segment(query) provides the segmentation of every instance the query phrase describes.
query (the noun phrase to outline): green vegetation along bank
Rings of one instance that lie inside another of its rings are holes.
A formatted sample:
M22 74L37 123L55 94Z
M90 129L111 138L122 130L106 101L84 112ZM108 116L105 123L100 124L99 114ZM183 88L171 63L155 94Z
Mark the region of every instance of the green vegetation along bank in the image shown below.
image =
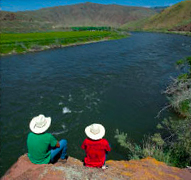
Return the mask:
M120 145L126 149L129 159L139 159L150 156L160 161L166 162L167 164L183 168L191 165L191 103L191 57L187 57L187 58L177 61L177 66L182 68L184 73L180 75L168 86L164 92L169 100L169 105L165 107L159 112L158 117L161 112L167 109L171 108L174 112L178 114L177 118L168 117L161 121L161 122L157 127L160 131L152 136L145 137L145 139L139 144L135 143L129 139L128 135L124 133L120 133L117 129L115 138L116 138Z
M39 51L52 48L68 46L73 45L83 44L89 42L99 41L104 40L108 40L124 38L129 36L129 34L123 32L105 31L83 31L75 32L69 31L71 32L55 32L33 33L11 34L1 34L0 50L0 54L3 55L8 54L12 54L30 52Z

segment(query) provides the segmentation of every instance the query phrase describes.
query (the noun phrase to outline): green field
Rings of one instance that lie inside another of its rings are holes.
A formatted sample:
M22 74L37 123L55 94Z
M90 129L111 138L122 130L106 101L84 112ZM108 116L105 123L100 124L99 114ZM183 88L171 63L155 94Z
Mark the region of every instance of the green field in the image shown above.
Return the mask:
M126 35L111 31L84 31L76 32L70 31L68 32L52 32L36 33L8 34L1 34L0 49L0 53L2 54L15 53L20 53L32 51L38 51L50 48L61 47L65 45L79 44L82 43L92 41L98 41L104 39L117 39L127 37L127 33Z

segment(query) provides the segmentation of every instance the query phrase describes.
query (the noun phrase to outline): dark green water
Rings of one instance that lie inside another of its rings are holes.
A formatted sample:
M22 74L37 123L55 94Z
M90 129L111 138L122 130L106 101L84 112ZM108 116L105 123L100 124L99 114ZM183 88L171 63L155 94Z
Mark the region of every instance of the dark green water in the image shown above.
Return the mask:
M88 125L94 122L103 124L106 129L106 137L112 145L112 151L108 157L110 159L122 159L127 156L120 148L114 138L116 128L129 134L131 138L139 142L145 134L151 134L156 131L155 127L160 120L155 118L158 112L167 102L165 96L161 94L170 81L170 76L176 77L178 73L175 67L175 62L181 58L191 55L191 37L152 33L133 33L132 37L124 39L66 48L34 53L30 53L22 55L14 55L1 58L1 129L0 133L1 143L0 167L2 176L5 172L17 159L21 155L27 152L26 144L26 140L29 130L28 125L31 119L41 113L52 117L52 124L48 132L53 133L58 140L64 138L68 140L69 145L68 154L77 158L82 159L84 154L80 147L85 137L84 128ZM68 109L68 113L64 112Z

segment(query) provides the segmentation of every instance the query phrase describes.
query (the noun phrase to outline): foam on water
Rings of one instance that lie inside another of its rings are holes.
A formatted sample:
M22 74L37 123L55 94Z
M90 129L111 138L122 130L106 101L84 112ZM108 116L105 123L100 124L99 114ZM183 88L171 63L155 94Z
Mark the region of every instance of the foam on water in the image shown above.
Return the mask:
M63 105L63 102L59 102L59 105Z
M63 131L55 132L52 133L52 135L58 135L63 134L67 132L68 132L68 128L67 130L66 127L63 123L63 125L61 125L63 129Z
M70 93L69 96L68 101L71 102L72 100L72 95Z
M74 111L74 113L83 113L83 110L79 110L81 111Z
M65 131L54 132L50 134L54 135L58 135L63 134L69 131L67 130L63 130Z
M62 128L65 129L66 129L66 127L63 123Z
M70 113L72 112L69 108L65 107L63 109L63 114Z

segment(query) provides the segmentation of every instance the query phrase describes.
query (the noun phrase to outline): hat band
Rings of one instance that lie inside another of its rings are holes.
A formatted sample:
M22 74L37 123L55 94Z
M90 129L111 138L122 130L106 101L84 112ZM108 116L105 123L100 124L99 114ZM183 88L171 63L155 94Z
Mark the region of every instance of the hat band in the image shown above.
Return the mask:
M46 124L47 123L46 120L40 123L36 123L34 127L35 129L35 127L40 128L44 127Z
M90 132L95 135L99 134L100 133L100 129L90 129Z

